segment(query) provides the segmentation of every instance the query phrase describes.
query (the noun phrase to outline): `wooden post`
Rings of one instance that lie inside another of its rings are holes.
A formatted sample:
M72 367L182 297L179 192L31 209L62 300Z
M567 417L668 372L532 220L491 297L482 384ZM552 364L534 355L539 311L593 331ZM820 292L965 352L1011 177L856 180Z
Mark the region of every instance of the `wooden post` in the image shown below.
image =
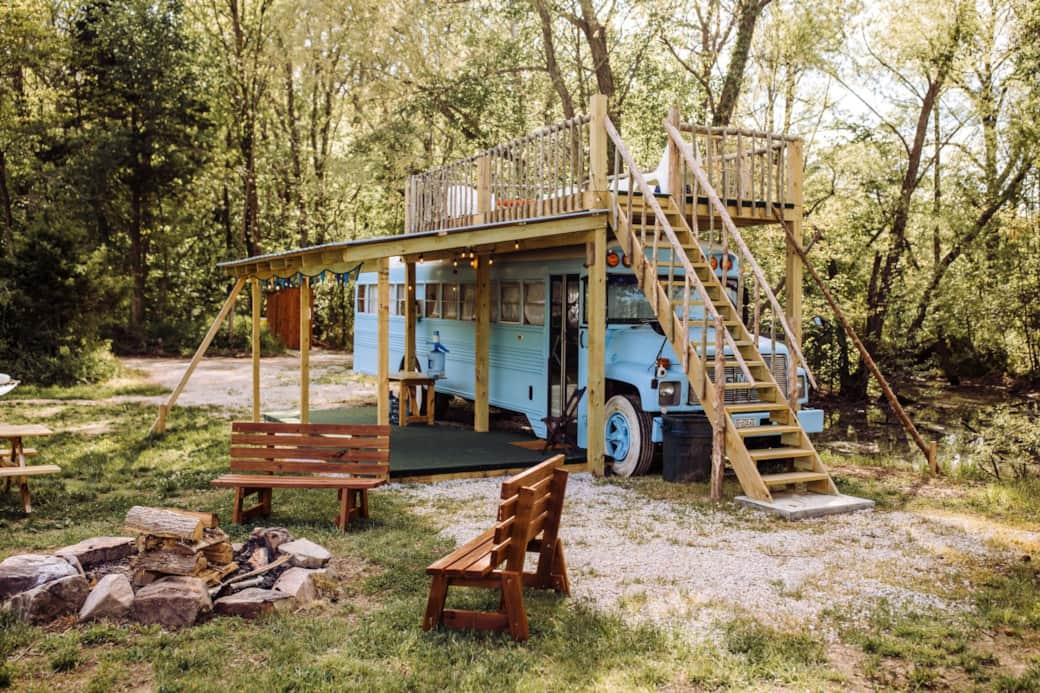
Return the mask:
M490 267L487 256L480 255L476 269L475 378L474 409L474 431L485 432L489 430L489 348L490 326Z
M493 210L491 198L491 164L490 157L486 155L477 160L477 223L487 223L492 221L492 214Z
M587 380L587 463L590 470L595 476L604 476L605 396L605 348L606 326L606 228L592 232L589 269L587 299L588 339Z
M788 325L793 333L786 338L801 347L802 341L803 307L803 261L794 247L803 243L803 152L801 140L794 140L787 144L787 178L789 186L786 197L793 205L791 221L787 228L789 236L786 240L785 284L786 298L785 311ZM794 358L789 356L789 369L787 398L792 408L797 411L799 407L797 395L798 382ZM781 212L786 216L786 209Z
M678 149L673 143L670 136L667 141L668 163L668 185L666 190L662 185L662 191L679 195L683 194L683 183L681 179L681 169L680 165L681 155ZM669 109L668 120L677 131L680 125L680 110L678 105L674 105ZM680 198L675 198L680 210L685 210L685 204Z
M220 328L224 320L234 305L235 300L245 284L246 278L241 276L236 281L229 295L194 355L181 379L165 404L160 405L159 414L151 429L151 433L161 433L165 431L166 420L169 412L184 389L193 372Z
M407 372L417 370L416 351L416 327L417 315L416 292L416 267L414 261L408 261L406 265L405 294L406 298L405 313L405 325L404 366L402 370Z
M413 231L414 215L414 195L412 178L410 176L406 181L404 193L405 212L404 221L404 233L410 233Z
M590 181L592 196L589 207L609 207L609 202L606 198L609 191L608 176L608 138L605 125L607 114L608 99L604 94L597 94L590 97L589 111L590 115L589 131L590 171Z
M309 356L312 326L311 303L310 299L311 293L309 278L305 276L301 278L299 295L300 299L300 409L300 423L305 424L309 423Z
M255 278L252 281L251 311L252 309L251 338L252 362L252 418L254 422L259 422L261 417L260 366L261 350L260 331L261 321L261 291L259 279Z
M389 282L389 258L385 257L378 260L378 277L377 300L378 304L377 355L377 423L381 425L389 425L389 303L390 299Z

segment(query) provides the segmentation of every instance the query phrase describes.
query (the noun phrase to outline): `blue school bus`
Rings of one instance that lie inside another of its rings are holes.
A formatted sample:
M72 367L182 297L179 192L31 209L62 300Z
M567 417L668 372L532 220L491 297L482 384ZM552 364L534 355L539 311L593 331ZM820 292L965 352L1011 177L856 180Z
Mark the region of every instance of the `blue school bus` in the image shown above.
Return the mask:
M560 416L572 395L587 385L588 333L584 310L587 273L584 255L555 250L512 254L494 259L491 268L491 322L489 344L489 404L494 407L524 415L537 437L547 437L546 417ZM662 415L703 411L620 248L612 247L607 250L607 318L605 351L605 453L614 473L624 477L647 472L659 443L663 440ZM446 350L444 374L436 383L436 406L441 411L455 397L474 400L476 272L466 260L417 263L415 295L417 303L416 352L419 369L425 370L436 332ZM361 273L355 287L354 369L367 374L377 373L377 273ZM403 369L406 300L405 265L395 260L390 265L390 367ZM783 344L761 337L760 350L784 393L787 389L787 350ZM727 267L727 291L735 304L739 301L737 256L723 261L721 250L705 249L720 267ZM809 434L823 429L823 411L803 407L798 413L802 425ZM587 447L586 396L578 402L576 436L579 447ZM751 412L733 416L737 425L756 426L769 415ZM754 401L754 392L738 390L726 394L727 401ZM808 402L808 388L804 372L798 370L800 402ZM743 381L739 370L727 368L727 381ZM691 341L700 341L700 327L690 326ZM713 343L713 333L709 327L708 344Z

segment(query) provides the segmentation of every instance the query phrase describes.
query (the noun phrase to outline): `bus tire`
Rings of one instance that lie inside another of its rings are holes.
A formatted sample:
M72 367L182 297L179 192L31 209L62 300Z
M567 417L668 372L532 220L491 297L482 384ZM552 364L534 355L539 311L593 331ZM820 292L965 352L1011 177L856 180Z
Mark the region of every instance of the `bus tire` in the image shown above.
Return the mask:
M607 458L613 460L612 467L614 475L625 477L646 474L654 458L655 447L651 439L652 427L651 417L640 410L638 401L633 397L625 395L615 395L606 402L604 415L605 419L605 445L604 450Z

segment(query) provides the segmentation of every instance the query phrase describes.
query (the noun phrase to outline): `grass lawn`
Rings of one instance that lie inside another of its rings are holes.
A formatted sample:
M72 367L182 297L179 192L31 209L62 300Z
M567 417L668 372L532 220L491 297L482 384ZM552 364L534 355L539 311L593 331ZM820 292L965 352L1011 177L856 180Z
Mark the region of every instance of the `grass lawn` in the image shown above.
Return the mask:
M76 625L71 619L43 628L27 627L0 613L0 686L29 691L363 690L760 689L818 690L936 688L1021 691L1040 690L1040 584L1032 561L1006 568L972 566L968 611L958 620L936 613L904 613L883 607L857 623L836 610L826 615L832 635L776 630L742 614L719 624L713 637L693 640L678 627L648 625L596 610L580 600L528 592L531 641L518 646L505 635L444 631L424 633L419 625L428 586L424 566L453 547L399 495L383 489L372 494L371 518L342 535L333 529L334 494L311 491L275 492L274 515L268 522L325 545L335 556L330 578L320 584L325 598L309 608L256 622L219 617L178 633L127 624ZM40 461L61 464L62 475L32 480L35 513L23 518L15 492L0 498L0 557L27 551L45 551L95 535L121 533L121 520L131 504L172 505L230 515L231 492L210 489L207 482L227 468L229 411L209 408L177 409L165 437L147 437L155 407L109 400L86 404L50 391L49 403L0 403L0 419L13 423L33 421L49 425L58 434L29 443L41 451ZM995 523L1036 506L1035 487L948 480L933 483L944 493L914 497L899 476L874 476L866 465L838 468L845 490L877 499L881 506L926 510L948 507ZM689 491L651 478L623 483L649 497L691 503ZM488 606L485 595L459 595L454 603ZM252 527L224 525L235 541L244 538ZM106 432L98 434L89 427L101 421Z

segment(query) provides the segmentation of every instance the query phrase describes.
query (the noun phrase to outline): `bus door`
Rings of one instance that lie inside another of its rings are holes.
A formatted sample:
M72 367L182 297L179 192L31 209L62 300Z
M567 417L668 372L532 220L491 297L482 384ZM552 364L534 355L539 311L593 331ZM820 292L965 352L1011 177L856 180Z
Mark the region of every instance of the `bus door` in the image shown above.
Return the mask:
M569 398L578 387L578 371L580 291L579 275L575 274L550 276L551 291L550 296L551 303L549 324L548 409L550 416L561 416Z

